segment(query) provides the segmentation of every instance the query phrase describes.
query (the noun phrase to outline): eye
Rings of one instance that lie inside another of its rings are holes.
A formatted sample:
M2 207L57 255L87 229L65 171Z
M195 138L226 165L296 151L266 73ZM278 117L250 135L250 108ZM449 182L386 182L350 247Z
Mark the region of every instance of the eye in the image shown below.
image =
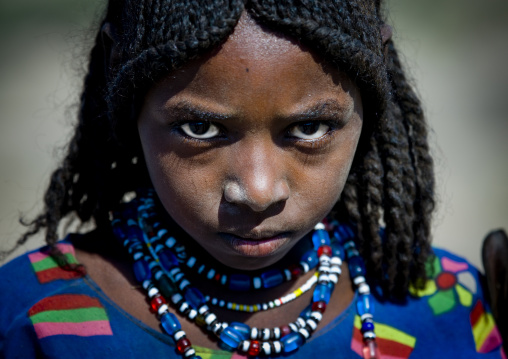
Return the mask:
M313 121L311 122L306 122L298 124L291 128L289 131L290 136L306 140L312 140L317 139L321 137L327 133L330 129L329 125L323 122L317 121Z
M185 123L180 126L181 129L187 136L198 139L207 139L215 137L220 133L219 128L215 125L207 121L196 121L194 122L189 122Z

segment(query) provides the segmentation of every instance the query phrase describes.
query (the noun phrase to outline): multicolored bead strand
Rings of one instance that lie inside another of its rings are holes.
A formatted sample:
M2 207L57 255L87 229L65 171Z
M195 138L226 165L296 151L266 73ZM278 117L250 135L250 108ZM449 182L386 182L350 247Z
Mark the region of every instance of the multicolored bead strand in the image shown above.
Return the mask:
M219 273L216 269L204 263L200 263L196 257L188 255L184 246L175 238L170 235L167 229L163 227L154 208L154 190L148 190L144 195L143 216L143 226L150 242L157 240L161 246L156 248L156 252L163 252L160 256L163 264L167 258L165 253L167 249L171 250L175 255L177 260L188 268L203 276L205 278L226 287L231 290L236 291L246 291L272 288L285 282L293 280L313 269L318 263L317 256L314 250L310 250L302 256L302 260L298 264L290 266L281 270L276 269L272 269L257 276L252 277L245 274L234 274L228 275L223 273Z
M161 295L159 290L152 281L154 275L161 285L165 283L172 287L169 281L164 281L160 272L158 265L152 265L150 258L145 252L142 243L140 239L143 235L132 219L128 221L129 224L127 232L123 232L120 228L120 219L114 219L112 223L115 234L123 243L134 261L133 269L136 278L142 285L150 299L150 305L153 312L157 314L163 328L168 335L172 337L176 344L177 352L185 358L202 359L196 353L190 342L186 337L185 332L181 329L181 325L175 315L169 311L166 299Z
M253 313L267 310L279 307L294 300L309 290L318 282L319 272L316 272L313 276L308 279L303 285L294 291L284 296L268 302L251 305L252 304L244 304L226 301L226 300L208 296L205 297L206 302L212 305L228 309L234 311Z
M295 350L308 339L319 323L333 288L334 275L327 276L331 272L329 255L332 251L327 238L320 253L319 264L320 269L317 276L318 285L322 287L319 291L314 292L311 310L305 310L295 322L278 328L252 328L242 323L227 323L218 321L216 315L209 310L200 291L194 288L177 266L169 270L168 277L172 282L177 292L171 295L170 299L176 309L183 315L196 322L198 326L203 327L217 336L228 348L242 350L247 347L246 353L256 351L256 347L259 346L259 353L265 355L285 353ZM141 238L139 231L132 227L135 222L133 218L127 220L128 228L127 233L131 233L123 242L130 252L135 248L134 254L135 262L134 269L136 277L140 281L144 279L143 285L157 310L162 322L171 319L172 328L176 326L174 317L164 315L167 308L164 298L158 298L158 290L151 281L150 270L157 281L164 277L155 254L154 260L139 254L143 250L140 246L141 240L135 238ZM151 242L146 241L146 248L155 252L151 247L158 247L153 239ZM123 232L117 228L121 225L115 219L114 224L117 232ZM166 331L171 335L175 335L174 331ZM177 339L186 343L183 337ZM169 326L163 324L164 329ZM324 230L318 225L319 230Z
M374 330L375 328L373 319L374 309L374 300L370 292L370 287L365 280L366 270L364 262L355 246L354 239L354 233L349 227L339 225L334 232L335 237L342 243L346 252L346 256L352 281L356 288L358 295L356 303L357 313L360 317L362 325L361 330L364 344L362 352L364 359L381 359L380 353L376 343L376 336Z
M261 303L253 305L229 302L215 298L205 297L206 301L213 305L217 305L231 310L249 312L254 312L272 309L290 302L312 288L319 280L319 271L316 275L310 278L299 288L289 294L265 303ZM164 250L160 239L156 236L152 236L146 243L148 248L153 248L155 261L151 266L156 266L156 263L160 263L169 273L169 277L176 282L185 280L184 274L172 267L178 266L178 259L175 254ZM303 268L303 272L307 272L311 267L315 267L319 261L317 257L317 250L305 252L299 265ZM152 216L147 212L150 207L145 204L139 207L141 214L141 218L145 218L143 221L146 222L146 218ZM275 269L262 274L261 276L265 275L264 282L274 282L270 277L276 276L277 272ZM181 257L185 250L185 246L180 246L179 253ZM320 226L319 224L319 229L325 229ZM233 278L234 274L229 277Z
M187 279L183 269L195 269L197 262L194 256L189 256L184 246L170 236L157 219L153 195L150 191L147 196L137 197L120 213L115 213L112 222L113 231L123 244L134 261L133 267L136 278L146 291L150 301L151 310L159 316L163 330L175 340L177 352L185 358L198 358L177 317L169 311L169 303L179 312L200 327L215 335L226 348L251 356L271 355L289 353L297 349L306 342L319 325L336 284L341 274L341 267L345 249L352 280L358 291L356 306L362 321L362 331L364 339L364 358L380 358L375 339L373 317L374 309L369 287L365 279L365 266L354 245L354 233L348 226L337 226L334 233L337 241L331 241L323 223L316 225L312 238L314 249L306 253L299 264L283 271L268 271L257 277L217 274L214 269L200 264L197 273L206 273L207 278L236 290L246 290L262 288L271 288L284 282L280 277L283 272L287 281L297 276L286 273L295 270L299 275L317 266L317 271L307 282L295 291L287 295L262 304L250 305L234 303L205 296ZM294 322L275 328L255 328L239 322L221 322L208 306L210 304L234 310L253 312L277 307L295 299L315 285L311 302Z

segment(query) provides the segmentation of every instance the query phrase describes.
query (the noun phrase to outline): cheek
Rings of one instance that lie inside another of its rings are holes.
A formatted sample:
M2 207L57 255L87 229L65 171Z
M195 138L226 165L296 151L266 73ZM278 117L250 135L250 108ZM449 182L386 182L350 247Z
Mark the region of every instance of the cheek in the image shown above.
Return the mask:
M346 181L349 169L349 161L326 161L323 165L318 168L313 166L304 169L300 168L298 175L294 177L299 182L293 186L292 199L296 205L296 208L301 214L313 216L316 221L320 220L328 214L338 200Z
M154 182L155 188L168 212L179 223L190 217L200 217L202 222L206 224L213 221L213 214L217 213L220 200L220 186L213 172L208 167L196 167L171 155L167 155L160 158L158 166L161 169L157 176L151 176L157 178Z
M156 136L151 136L149 141L143 139L143 131L139 130L143 146L143 150L149 174L153 185L163 205L172 218L183 227L193 226L193 218L199 217L204 225L212 225L214 216L216 217L220 200L220 180L217 174L216 166L205 165L203 159L183 158L175 153L174 148L165 141L158 141Z
M300 160L296 164L293 171L299 175L293 176L298 182L299 196L304 196L310 198L309 203L312 208L328 208L328 212L338 200L346 182L348 177L356 150L362 127L362 121L360 116L356 116L350 121L347 126L339 131L333 145L326 154L316 159Z

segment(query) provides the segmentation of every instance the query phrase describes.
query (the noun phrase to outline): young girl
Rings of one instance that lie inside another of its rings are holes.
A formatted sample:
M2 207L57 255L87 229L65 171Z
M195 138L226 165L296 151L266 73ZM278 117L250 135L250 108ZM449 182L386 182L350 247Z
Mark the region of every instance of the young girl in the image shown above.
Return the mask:
M460 257L430 248L430 221L433 208L434 178L426 139L427 129L419 103L405 77L378 1L153 1L111 0L91 54L78 121L64 164L53 173L45 198L46 208L20 243L44 228L48 246L12 261L1 269L0 298L0 351L4 357L114 357L233 358L265 356L362 358L503 357L501 339L485 300L479 273ZM58 243L57 229L75 217L80 223L93 222L96 229L84 235L71 234Z

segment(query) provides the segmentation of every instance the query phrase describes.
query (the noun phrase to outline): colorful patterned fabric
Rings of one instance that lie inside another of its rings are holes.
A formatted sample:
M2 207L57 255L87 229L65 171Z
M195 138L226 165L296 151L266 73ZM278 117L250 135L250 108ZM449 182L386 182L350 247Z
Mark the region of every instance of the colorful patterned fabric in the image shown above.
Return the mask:
M390 326L376 322L375 321L376 337L376 341L381 355L381 359L404 359L409 358L414 348L416 342L416 338L410 335ZM362 356L363 340L363 336L360 330L361 328L361 318L357 315L354 320L353 339L352 337L351 348L360 356Z
M36 334L39 339L54 335L72 335L83 336L106 335L113 335L105 309L97 298L90 297L85 295L71 294L65 295L58 295L47 297L38 302L28 311L28 315L34 327Z
M65 270L59 267L55 260L49 255L47 248L44 248L29 254L28 257L40 283L47 283L59 279L73 279L81 277L79 273ZM61 243L56 245L67 258L70 263L77 263L74 254L74 249L71 244Z
M432 278L428 280L423 290L417 290L411 287L411 291L415 296L424 297L428 296L428 303L435 315L439 315L450 311L459 303L465 307L471 307L473 299L473 295L477 292L477 283L471 271L468 263L464 261L457 261L445 256L441 257L436 257L430 261L427 267L427 274Z
M502 344L501 336L495 324L493 317L490 313L486 312L483 303L479 299L470 314L470 319L472 330L477 352L482 353L487 353L498 347Z
M45 248L20 257L0 268L0 359L23 358L50 358L54 359L117 357L122 359L142 357L180 359L170 338L140 322L113 303L89 277L73 277L66 271L56 266ZM401 359L464 358L507 359L501 349L501 339L483 296L483 290L477 270L464 260L447 252L435 249L436 257L429 263L429 270L433 275L423 291L414 291L404 302L396 303L375 299L375 313L377 341L382 359ZM287 358L326 358L361 359L362 341L359 322L354 301L327 325L314 333L310 340ZM246 359L243 355L225 351L196 347L197 353L204 359ZM69 240L59 243L59 249L75 261L73 248Z

